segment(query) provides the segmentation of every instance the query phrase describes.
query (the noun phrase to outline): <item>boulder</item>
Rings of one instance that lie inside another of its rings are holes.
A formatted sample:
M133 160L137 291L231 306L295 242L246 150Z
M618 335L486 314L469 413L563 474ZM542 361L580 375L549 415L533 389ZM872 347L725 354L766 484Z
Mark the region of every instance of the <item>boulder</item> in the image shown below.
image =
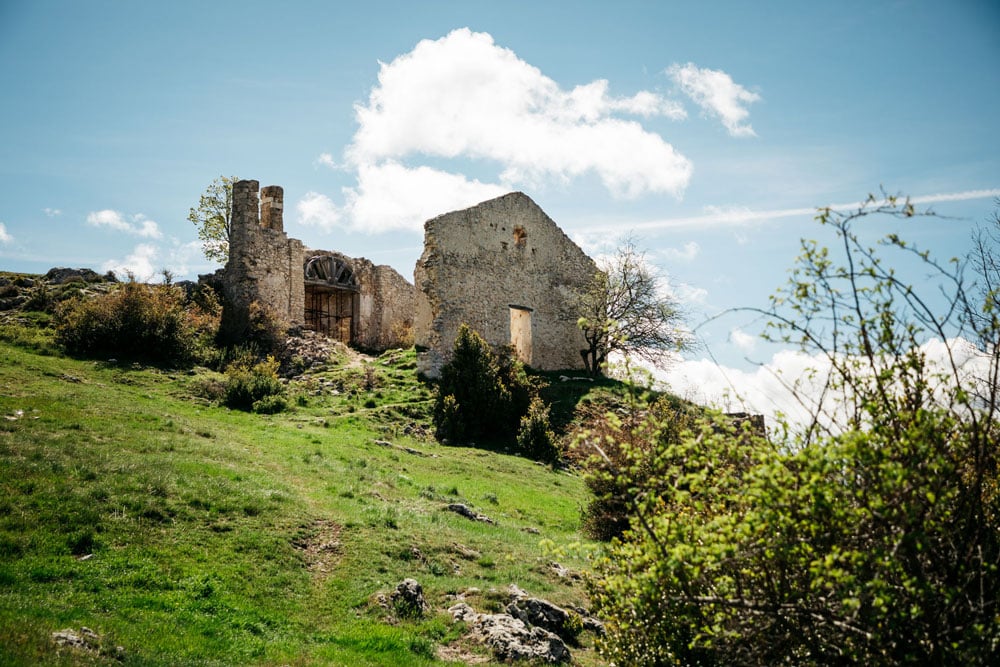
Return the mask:
M567 611L546 600L535 598L519 597L508 605L507 611L511 616L520 620L527 625L541 627L566 639L570 639L576 634L568 628L569 615Z
M561 639L555 634L540 627L528 627L523 621L508 614L478 614L467 604L461 602L448 610L455 619L465 622L470 628L472 637L491 649L496 659L503 662L518 660L530 660L548 663L557 663L569 661L570 653Z
M45 279L49 282L55 284L63 284L73 282L78 282L93 283L102 282L106 279L91 269L85 268L77 269L60 267L51 269L45 274Z
M422 587L415 579L407 578L398 584L396 588L390 596L392 606L400 616L413 617L421 617L429 608L423 594Z

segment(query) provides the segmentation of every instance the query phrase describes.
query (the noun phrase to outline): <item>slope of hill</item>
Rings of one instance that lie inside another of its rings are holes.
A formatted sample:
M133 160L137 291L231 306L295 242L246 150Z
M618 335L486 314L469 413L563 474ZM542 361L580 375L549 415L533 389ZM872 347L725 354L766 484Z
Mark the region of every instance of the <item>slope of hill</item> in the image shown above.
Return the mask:
M292 386L293 410L270 416L231 411L205 398L223 377L206 369L176 372L115 362L80 361L60 356L38 330L10 324L0 326L0 664L269 665L417 665L490 660L487 650L463 638L464 627L445 612L460 598L481 612L500 608L510 584L561 605L587 605L578 573L585 565L583 548L555 557L545 547L581 542L580 516L587 494L580 477L502 453L440 446L427 435L430 391L415 379L413 352L394 351L375 359L342 355L325 366L305 372ZM421 619L401 619L385 601L399 581L411 576L421 582L432 610ZM86 628L95 633L85 650L58 645L52 633ZM446 508L460 502L496 522L474 522ZM580 647L571 647L576 664L594 663L587 632Z

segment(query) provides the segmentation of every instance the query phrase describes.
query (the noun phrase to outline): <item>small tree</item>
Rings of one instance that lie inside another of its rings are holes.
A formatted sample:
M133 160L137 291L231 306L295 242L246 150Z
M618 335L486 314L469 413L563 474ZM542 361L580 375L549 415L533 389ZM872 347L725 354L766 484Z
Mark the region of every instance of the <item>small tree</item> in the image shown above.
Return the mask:
M579 299L579 326L583 331L588 347L581 352L588 371L596 377L600 375L610 354L618 352L634 356L657 365L662 365L666 352L683 349L688 346L689 340L682 328L682 314L676 301L667 291L659 276L651 270L632 239L627 237L612 257L601 263L600 269Z
M459 329L453 348L451 360L442 367L434 413L434 421L438 438L457 444L476 440L512 444L521 424L522 417L528 413L532 400L537 394L537 388L525 372L522 364L506 348L495 352L478 333L463 324Z
M197 208L191 208L188 217L189 221L197 227L199 240L203 243L203 252L207 259L224 264L228 259L231 228L232 185L239 179L235 177L220 176L212 181L200 198Z

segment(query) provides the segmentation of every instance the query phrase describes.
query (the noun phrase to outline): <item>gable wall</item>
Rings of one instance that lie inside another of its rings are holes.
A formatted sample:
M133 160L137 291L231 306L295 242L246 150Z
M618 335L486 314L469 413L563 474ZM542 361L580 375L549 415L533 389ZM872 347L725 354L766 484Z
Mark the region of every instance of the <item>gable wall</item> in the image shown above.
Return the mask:
M467 209L439 216L425 223L425 250L416 267L414 277L418 295L414 329L421 371L434 378L451 350L460 324L467 323L494 346L511 344L511 305L531 309L531 366L541 369L574 369L583 367L580 351L586 345L577 323L576 296L598 271L595 263L524 193L512 193Z

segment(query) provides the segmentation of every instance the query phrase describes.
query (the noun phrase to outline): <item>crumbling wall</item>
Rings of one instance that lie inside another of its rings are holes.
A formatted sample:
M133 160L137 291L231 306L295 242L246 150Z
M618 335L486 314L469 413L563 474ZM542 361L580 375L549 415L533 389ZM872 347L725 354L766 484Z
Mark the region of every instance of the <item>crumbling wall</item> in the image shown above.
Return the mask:
M453 345L459 326L464 322L479 332L491 345L511 345L513 336L520 342L519 356L533 367L547 370L583 368L580 351L587 346L578 325L577 298L598 270L594 262L526 195L517 191L464 210L444 214L425 222L425 249L414 271L417 299L414 328L420 371L435 378Z
M245 337L249 329L251 305L256 303L290 326L301 326L304 322L304 283L302 267L303 245L298 239L289 239L283 230L282 211L283 190L278 186L269 186L262 190L263 207L258 200L259 182L254 180L241 180L233 185L229 256L223 276L224 306L221 327L222 336L230 340L239 340Z
M395 347L408 347L412 342L413 315L416 299L415 288L401 275L388 265L376 265L366 258L351 258L338 252L311 249L304 252L304 260L321 254L335 257L350 268L358 287L358 303L351 344L363 349L374 350L383 350Z

